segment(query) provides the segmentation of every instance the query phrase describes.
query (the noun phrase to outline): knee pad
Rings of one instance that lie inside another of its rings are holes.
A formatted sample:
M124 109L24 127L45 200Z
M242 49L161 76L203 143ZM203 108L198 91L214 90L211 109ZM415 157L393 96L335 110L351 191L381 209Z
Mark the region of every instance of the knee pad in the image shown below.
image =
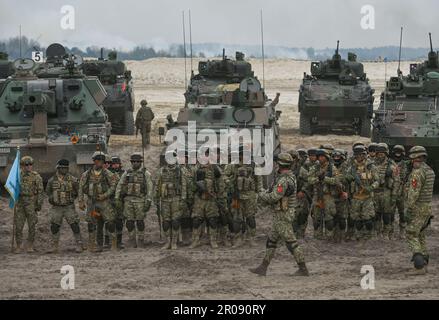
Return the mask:
M145 229L145 224L143 220L137 220L136 222L137 230L140 231L144 231Z
M214 218L209 218L207 222L208 222L208 226L213 229L216 229L218 227L218 223L219 219L216 217L212 217Z
M80 228L79 223L75 222L77 223L72 223L70 226L73 233L76 234L80 233Z
M425 262L424 257L421 253L415 253L413 256L412 260L416 269L421 269L425 266Z
M356 230L360 231L363 227L363 222L362 220L359 220L355 221L355 226Z
M255 229L256 227L256 220L254 216L247 218L246 221L248 227L252 229Z
M171 221L167 220L166 220L162 222L162 225L163 231L167 232L171 227Z
M194 218L193 220L192 218L192 222L193 228L198 228L200 227L202 223L202 219L198 218Z
M291 254L294 254L294 250L299 246L297 242L286 242L286 246L288 250Z
M116 231L121 232L119 231L123 231L123 221L122 219L118 219L116 220L115 221L115 225Z
M424 255L423 258L424 256L425 265L428 265L429 263L429 255Z
M106 230L110 233L114 233L115 231L115 223L113 222L107 222L106 225Z
M88 232L91 233L95 231L96 231L96 225L92 223L88 223L87 226Z
M134 231L135 228L135 224L133 220L127 220L126 223L126 227L129 232L130 232Z
M334 220L329 220L325 222L325 226L327 230L332 231L334 228Z
M366 230L369 231L373 230L374 224L374 220L372 219L368 220L367 219L364 223Z
M277 242L274 241L269 238L267 238L266 244L266 248L270 248L275 249L277 248Z
M171 221L171 225L173 230L176 231L179 229L181 224L180 225L180 221L179 219L175 219Z
M388 213L384 213L383 216L383 222L386 226L387 225L391 223L391 214Z
M52 234L56 234L58 233L60 229L60 225L53 223L52 222L50 227Z

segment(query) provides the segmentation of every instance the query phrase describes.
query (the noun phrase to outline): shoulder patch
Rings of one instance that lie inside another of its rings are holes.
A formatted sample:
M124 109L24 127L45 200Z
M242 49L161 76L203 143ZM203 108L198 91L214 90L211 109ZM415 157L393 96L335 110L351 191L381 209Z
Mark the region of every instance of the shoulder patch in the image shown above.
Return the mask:
M278 184L277 188L277 192L279 193L283 193L283 188L282 184Z
M413 178L411 182L412 186L412 187L416 189L418 184L417 179L415 178Z

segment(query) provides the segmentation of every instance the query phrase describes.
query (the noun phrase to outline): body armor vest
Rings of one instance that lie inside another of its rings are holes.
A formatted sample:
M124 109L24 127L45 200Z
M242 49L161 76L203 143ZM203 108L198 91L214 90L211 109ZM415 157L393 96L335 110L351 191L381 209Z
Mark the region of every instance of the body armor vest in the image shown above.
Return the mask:
M60 179L56 174L54 177L52 183L52 195L54 205L63 206L69 205L73 204L76 196L76 192L74 186L75 178L68 173L64 178L65 179Z
M124 184L125 184L126 196L140 197L144 196L147 192L146 187L145 177L145 173L143 168L142 168L138 170L129 169L126 174Z

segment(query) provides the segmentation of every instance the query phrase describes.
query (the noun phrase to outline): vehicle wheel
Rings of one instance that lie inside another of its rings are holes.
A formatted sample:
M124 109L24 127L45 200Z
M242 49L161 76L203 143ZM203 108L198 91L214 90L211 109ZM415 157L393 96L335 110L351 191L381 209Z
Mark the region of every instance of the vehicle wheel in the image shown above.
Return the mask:
M134 135L134 119L133 112L129 111L127 111L125 112L124 123L124 129L123 131L125 135Z
M300 116L300 133L304 135L312 135L311 124L309 117L306 116L301 113Z
M362 119L361 124L360 132L360 136L368 138L370 138L371 132L371 123L369 118L367 117L366 117Z

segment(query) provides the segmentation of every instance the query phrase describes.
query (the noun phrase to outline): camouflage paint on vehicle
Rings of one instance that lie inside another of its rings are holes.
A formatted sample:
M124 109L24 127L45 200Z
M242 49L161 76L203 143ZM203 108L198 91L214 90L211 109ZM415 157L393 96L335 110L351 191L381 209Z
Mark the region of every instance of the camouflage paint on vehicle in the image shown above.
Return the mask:
M311 75L304 73L304 78L299 90L299 95L298 110L300 113L300 133L306 135L310 135L319 130L350 131L365 137L370 137L370 122L373 112L374 90L370 87L369 82L364 71L363 64L356 61L356 55L352 53L348 53L348 61L342 59L338 51L339 47L339 42L337 42L337 48L334 56L326 61L311 62Z

